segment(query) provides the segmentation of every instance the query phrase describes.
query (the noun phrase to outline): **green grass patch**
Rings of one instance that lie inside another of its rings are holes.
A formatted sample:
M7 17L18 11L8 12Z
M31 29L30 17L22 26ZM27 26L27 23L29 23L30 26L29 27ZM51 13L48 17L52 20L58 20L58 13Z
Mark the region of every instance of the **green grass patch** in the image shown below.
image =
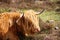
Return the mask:
M8 8L0 8L0 13L7 12L8 12L12 9Z
M59 14L54 11L44 11L43 13L38 16L44 21L49 20L51 20L60 21L60 14Z

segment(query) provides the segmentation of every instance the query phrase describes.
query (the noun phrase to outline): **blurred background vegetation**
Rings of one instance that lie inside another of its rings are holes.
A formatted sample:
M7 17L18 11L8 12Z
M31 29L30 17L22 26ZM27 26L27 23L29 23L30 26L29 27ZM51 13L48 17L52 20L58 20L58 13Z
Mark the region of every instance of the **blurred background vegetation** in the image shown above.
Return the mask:
M55 19L53 20L59 21L60 19L60 0L0 0L0 13L5 12L16 11L21 10L25 11L23 10L32 9L38 11L42 11L40 10L45 9L45 10L40 16L42 20L43 18L43 21L50 20Z

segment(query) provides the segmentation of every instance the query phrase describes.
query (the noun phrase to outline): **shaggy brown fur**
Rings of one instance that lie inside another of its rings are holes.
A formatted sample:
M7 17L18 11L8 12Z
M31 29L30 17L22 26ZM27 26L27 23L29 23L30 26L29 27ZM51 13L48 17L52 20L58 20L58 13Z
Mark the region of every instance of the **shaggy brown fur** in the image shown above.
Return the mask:
M15 25L14 27L10 28L8 32L3 36L3 40L19 40L19 38L17 34L17 29Z
M38 21L38 17L34 14L37 13L32 10L27 10L29 11L24 12L24 15L19 14L21 13L16 12L12 12L8 13L10 12L4 13L3 12L0 16L0 34L1 32L3 36L3 40L7 39L11 40L19 40L19 38L17 34L19 33L23 33L21 34L26 36L31 35L38 32L39 30L40 32L39 22ZM16 22L16 20L17 20L17 21ZM15 38L16 38L17 39L15 39Z
M16 40L19 38L16 36L17 31L16 33L16 27L15 23L18 18L20 17L20 13L16 12L9 12L11 13L6 12L1 14L0 15L0 32L2 35L4 40L5 40L4 37L5 35L9 35L9 36L7 36L11 38L8 40L12 39L11 40L15 39L13 40ZM11 35L12 36L10 36L10 35ZM12 37L13 37L14 38L12 38Z

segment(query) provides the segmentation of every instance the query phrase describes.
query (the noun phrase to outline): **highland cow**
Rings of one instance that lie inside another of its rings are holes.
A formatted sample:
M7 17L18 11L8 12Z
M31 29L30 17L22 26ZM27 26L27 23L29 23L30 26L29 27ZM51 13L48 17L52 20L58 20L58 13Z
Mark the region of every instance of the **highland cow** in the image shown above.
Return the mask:
M35 15L38 13L32 10L27 10L29 11L25 11L23 15L23 12L22 14L18 12L12 12L8 13L10 12L2 13L0 16L0 34L1 32L3 36L3 40L19 40L19 35L21 35L21 34L25 36L33 35L34 34L40 31L39 22L39 20L37 16Z

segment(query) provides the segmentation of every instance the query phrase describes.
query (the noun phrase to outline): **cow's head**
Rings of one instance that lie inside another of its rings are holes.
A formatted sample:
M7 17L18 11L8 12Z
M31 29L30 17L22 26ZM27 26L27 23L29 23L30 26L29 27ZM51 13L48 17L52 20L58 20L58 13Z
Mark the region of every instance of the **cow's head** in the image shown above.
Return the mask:
M27 10L29 11L25 11L24 14L20 15L20 18L16 21L19 26L20 27L18 27L20 32L21 32L26 36L33 34L40 31L39 22L38 23L39 20L37 16L36 17L36 12L32 10Z

